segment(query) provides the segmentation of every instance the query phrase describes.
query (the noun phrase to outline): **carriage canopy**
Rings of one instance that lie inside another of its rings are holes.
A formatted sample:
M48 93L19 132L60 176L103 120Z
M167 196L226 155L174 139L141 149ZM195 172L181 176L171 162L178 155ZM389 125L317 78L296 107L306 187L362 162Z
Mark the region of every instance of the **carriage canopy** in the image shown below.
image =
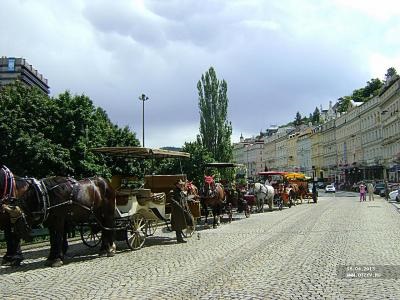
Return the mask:
M156 149L141 147L100 147L98 148L92 148L91 151L93 152L111 156L115 157L130 158L140 158L144 159L149 158L147 159L156 158L190 158L190 154L186 152L175 151L160 149Z

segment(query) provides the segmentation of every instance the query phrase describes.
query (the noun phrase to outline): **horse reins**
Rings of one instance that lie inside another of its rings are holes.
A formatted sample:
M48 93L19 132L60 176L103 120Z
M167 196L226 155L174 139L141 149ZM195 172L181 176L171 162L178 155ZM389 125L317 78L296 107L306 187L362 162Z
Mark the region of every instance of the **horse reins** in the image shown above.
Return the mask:
M15 180L13 173L5 166L3 165L1 169L4 173L4 182L3 184L4 188L0 199L1 203L3 203L11 198L12 198L14 190Z
M268 188L265 186L264 186L266 190L266 193L262 191L262 186L264 185L260 184L259 191L259 193L265 194L265 196L268 196Z

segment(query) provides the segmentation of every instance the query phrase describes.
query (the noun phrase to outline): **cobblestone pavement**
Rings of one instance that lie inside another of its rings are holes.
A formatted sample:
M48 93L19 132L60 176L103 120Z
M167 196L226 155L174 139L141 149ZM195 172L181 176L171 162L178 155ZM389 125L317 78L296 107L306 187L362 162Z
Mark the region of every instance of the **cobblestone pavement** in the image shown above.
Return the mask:
M196 234L185 244L176 244L173 233L158 230L157 237L148 239L147 246L138 251L129 251L123 243L118 244L118 253L112 258L98 257L94 250L87 249L81 243L71 246L70 257L61 268L50 268L42 266L48 249L36 249L25 252L26 259L21 267L0 267L0 298L5 299L239 299L400 299L400 280L395 278L381 279L342 279L337 276L337 265L381 265L400 266L400 216L395 207L378 197L374 202L359 202L357 197L328 196L320 197L318 204L304 204L280 211L267 212L224 224L216 229L200 230L200 239Z

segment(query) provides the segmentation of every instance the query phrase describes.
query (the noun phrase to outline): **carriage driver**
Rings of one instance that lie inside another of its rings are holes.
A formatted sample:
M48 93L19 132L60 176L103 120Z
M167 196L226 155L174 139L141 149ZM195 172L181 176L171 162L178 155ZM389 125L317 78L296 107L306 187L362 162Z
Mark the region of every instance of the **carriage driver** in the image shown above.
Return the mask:
M266 180L264 185L266 186L268 186L266 185L271 186L272 182L272 180L271 176L268 176Z
M183 230L187 228L187 226L193 226L193 217L188 212L188 207L185 194L184 195L185 186L185 182L179 179L175 184L175 187L171 199L171 209L172 207L171 216L171 224L172 230L176 230L176 237L178 243L184 243L188 242L183 239Z

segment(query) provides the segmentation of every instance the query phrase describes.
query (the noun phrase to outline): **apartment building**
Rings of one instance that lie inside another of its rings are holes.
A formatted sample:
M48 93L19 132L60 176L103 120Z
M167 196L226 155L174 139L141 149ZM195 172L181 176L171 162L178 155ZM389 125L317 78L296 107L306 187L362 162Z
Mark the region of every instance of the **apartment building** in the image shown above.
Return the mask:
M299 171L305 174L310 177L314 176L313 175L312 163L311 158L311 137L312 131L311 124L310 126L306 128L299 132L299 134L297 138L297 160L299 168Z
M275 170L277 169L276 148L276 142L277 136L278 135L274 134L270 136L266 136L263 138L264 142L264 152L265 170Z
M361 139L362 157L360 164L364 179L383 179L383 166L382 143L382 126L381 121L380 98L376 96L359 107Z
M312 132L310 136L311 148L311 160L313 172L313 177L315 177L322 181L324 177L324 173L322 168L323 162L323 149L321 139L321 131L322 127L323 126L319 125L312 128Z
M333 182L337 180L338 172L337 165L337 150L336 137L335 122L335 118L322 125L321 134L321 141L323 149L323 158L322 169L324 172L325 176L329 181Z
M365 103L353 103L353 108L340 116L330 102L328 110L323 111L323 124L314 127L293 129L282 128L264 138L264 149L253 148L249 149L255 153L249 155L249 165L253 166L254 172L265 168L283 171L301 171L308 175L332 182L338 182L352 184L364 179L387 179L400 182L400 79L396 77L387 81L386 85L378 96L373 96Z
M14 82L18 80L19 81L28 86L33 86L38 87L42 91L47 94L49 94L48 80L28 63L24 58L20 58L6 57L4 56L0 58L0 88L6 85Z
M400 115L399 111L400 105L400 79L396 77L396 79L389 81L387 85L379 96L380 98L381 121L382 127L382 155L384 168L388 170L388 179L392 181L399 181L400 165Z

